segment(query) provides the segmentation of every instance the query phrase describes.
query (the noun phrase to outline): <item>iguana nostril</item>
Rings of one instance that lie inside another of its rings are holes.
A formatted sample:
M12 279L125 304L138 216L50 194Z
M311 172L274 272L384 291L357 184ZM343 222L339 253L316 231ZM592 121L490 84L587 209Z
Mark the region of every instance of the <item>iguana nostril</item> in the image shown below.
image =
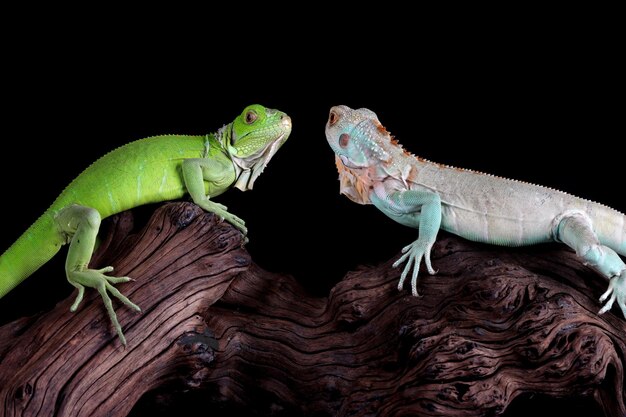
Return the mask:
M339 136L339 146L342 148L346 148L348 145L349 140L351 135L344 133Z

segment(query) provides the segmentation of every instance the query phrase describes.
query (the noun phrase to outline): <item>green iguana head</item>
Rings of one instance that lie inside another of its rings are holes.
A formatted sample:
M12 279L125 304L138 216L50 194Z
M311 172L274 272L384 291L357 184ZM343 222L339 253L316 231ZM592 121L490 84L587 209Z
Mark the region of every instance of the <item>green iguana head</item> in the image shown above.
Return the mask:
M230 155L237 171L237 179L234 187L244 191L252 189L255 181L265 168L272 157L287 139L291 131L291 118L281 111L266 108L260 105L250 105L229 125L222 128L223 144L225 148Z
M381 162L387 162L391 159L388 150L390 146L391 137L379 121L375 113L365 108L354 110L344 105L331 107L329 118L326 127L326 134L327 140L336 155L347 168L358 169L376 165Z

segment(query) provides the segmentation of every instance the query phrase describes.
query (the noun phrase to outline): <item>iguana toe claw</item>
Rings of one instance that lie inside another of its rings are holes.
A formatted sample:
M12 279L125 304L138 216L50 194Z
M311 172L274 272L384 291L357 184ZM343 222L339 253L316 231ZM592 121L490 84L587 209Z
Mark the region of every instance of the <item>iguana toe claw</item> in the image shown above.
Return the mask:
M417 290L417 281L419 269L419 265L415 265L417 266L413 269L412 279L411 280L411 285L412 295L416 297L420 296Z
M608 288L606 292L602 294L599 300L600 302L605 304L597 314L603 314L610 311L616 301L626 319L626 270L620 276L616 276L610 279Z
M408 258L407 263L404 268L402 273L401 274L400 279L398 285L398 290L402 291L404 282L407 276L410 271L414 261L414 258L410 257L409 257L408 254L404 255L397 261L393 264L393 267L398 267L404 260ZM419 266L418 264L418 268L419 270Z
M206 207L210 207L210 210L219 217L222 221L226 221L242 232L245 236L247 234L247 230L244 220L232 214L225 210L225 206L218 203L210 202L210 204L202 208L209 209Z
M223 205L223 204L212 201L211 202L211 207L216 211L220 210L218 211L226 212L228 211L227 206Z
M418 239L418 240L407 246L402 249L403 255L396 261L392 265L394 268L399 266L406 261L406 264L400 277L397 289L402 290L406 278L412 269L411 282L411 288L413 296L419 296L417 289L417 280L422 258L425 261L427 269L430 274L435 274L436 272L432 267L430 259L430 255L431 249L434 243L424 243Z
M104 274L113 271L113 267L106 267L98 270L88 269L80 271L75 271L68 275L68 281L78 289L79 293L75 301L70 310L74 312L82 300L85 287L94 288L100 293L111 321L122 343L125 345L126 341L112 304L112 301L108 293L112 295L129 307L137 311L141 311L140 307L133 303L116 288L112 284L131 281L130 277L111 277Z
M132 281L136 281L135 280L129 277L115 277L105 276L106 279L109 283L114 284L123 283Z
M235 227L238 229L245 235L247 234L247 229L245 226L245 222L237 216L229 214L227 218L226 216L225 219Z

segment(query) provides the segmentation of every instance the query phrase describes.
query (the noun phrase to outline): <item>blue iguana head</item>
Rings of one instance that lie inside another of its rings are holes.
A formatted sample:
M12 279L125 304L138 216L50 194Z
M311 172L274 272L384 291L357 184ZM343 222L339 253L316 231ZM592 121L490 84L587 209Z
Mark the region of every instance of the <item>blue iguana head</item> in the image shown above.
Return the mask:
M369 167L380 162L386 162L390 161L390 155L385 149L385 142L389 142L390 136L379 121L375 113L368 109L363 108L354 110L346 106L342 105L331 108L328 121L326 125L326 137L332 149L345 166L352 169Z

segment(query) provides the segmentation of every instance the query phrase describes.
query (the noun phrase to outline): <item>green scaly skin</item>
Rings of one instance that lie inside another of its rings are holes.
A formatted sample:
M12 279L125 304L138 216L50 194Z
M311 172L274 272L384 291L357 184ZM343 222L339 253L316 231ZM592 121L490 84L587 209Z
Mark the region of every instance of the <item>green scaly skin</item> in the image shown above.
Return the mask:
M243 191L250 189L269 161L286 140L291 132L291 120L285 113L258 105L250 105L231 123L221 128L214 134L200 136L168 135L145 138L125 145L105 155L90 166L66 188L46 211L0 258L0 299L54 256L64 244L70 243L65 268L68 281L79 291L70 311L75 311L83 298L85 288L95 288L100 293L114 327L122 343L126 341L108 293L114 296L131 308L140 311L139 307L122 294L112 285L130 281L130 277L117 277L106 275L114 270L110 266L96 270L88 268L94 249L101 220L114 214L145 204L179 199L188 193L195 203L207 211L214 213L235 226L245 235L247 231L243 220L227 211L226 207L211 200L233 186Z
M336 163L340 173L340 192L359 204L372 204L396 222L419 230L418 240L402 249L403 254L392 266L397 267L406 262L397 288L402 289L405 280L410 274L412 294L417 295L417 278L422 259L430 275L435 273L430 261L430 253L440 228L471 240L497 245L518 246L557 241L570 246L584 262L608 280L608 289L599 299L605 303L598 314L606 313L616 303L626 318L626 265L619 255L626 256L626 215L606 206L545 187L434 163L408 153L390 135L380 123L375 113L367 109L353 110L346 106L336 106L331 109L326 129L327 139L336 156Z

